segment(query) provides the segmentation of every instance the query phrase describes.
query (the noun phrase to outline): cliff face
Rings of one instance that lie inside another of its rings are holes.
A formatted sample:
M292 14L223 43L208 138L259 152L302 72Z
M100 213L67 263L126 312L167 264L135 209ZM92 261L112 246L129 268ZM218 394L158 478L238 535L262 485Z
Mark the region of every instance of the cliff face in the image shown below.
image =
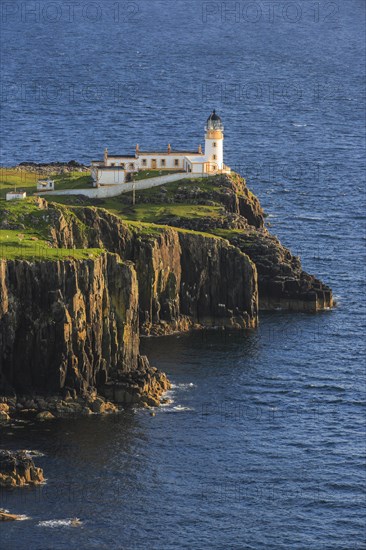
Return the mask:
M73 249L98 247L109 251L89 260L66 259L50 261L0 260L0 388L23 393L33 389L50 392L66 389L83 395L93 388L104 389L114 384L122 385L121 393L126 394L126 380L131 387L144 386L144 380L155 378L152 383L164 389L166 382L151 371L147 361L139 356L139 334L165 334L194 327L223 326L237 328L255 327L257 323L258 297L256 268L249 258L226 240L171 228L148 229L127 224L104 210L89 208L69 209L39 200L37 204L38 225L46 224L47 233L54 248ZM25 229L13 221L13 229ZM9 228L9 218L2 221Z
M0 260L0 347L2 352L0 358L0 384L2 388L15 389L20 392L35 388L54 392L67 387L81 394L90 387L101 385L117 370L126 371L136 368L138 360L138 288L135 270L131 265L121 262L116 255L102 254L98 259L84 261L72 260L37 262Z
M277 238L269 233L265 228L259 231L247 230L245 234L233 233L230 237L231 243L250 256L251 260L255 263L258 273L259 306L261 310L272 310L281 309L293 311L315 312L333 307L333 301L332 292L330 288L314 276L303 271L300 259L292 255L288 249L282 245Z
M69 390L78 395L88 393L92 388L104 389L105 393L116 398L116 392L132 402L136 392L146 400L146 379L154 392L154 400L167 386L167 380L149 366L147 359L139 356L139 334L165 334L194 327L219 326L237 328L251 328L257 325L259 304L262 309L285 309L314 312L332 306L332 292L326 285L302 270L301 263L264 227L264 214L257 199L247 188L244 180L235 174L199 181L176 183L172 189L158 188L137 194L138 205L147 205L144 213L155 212L154 224L122 221L122 217L139 219L128 194L120 196L116 208L124 213L120 218L101 208L86 206L69 208L40 199L28 204L21 213L10 206L1 210L0 228L15 232L37 228L36 241L40 236L54 252L62 248L70 251L69 258L46 261L15 259L0 259L0 389L24 392L36 388L46 392ZM103 249L99 256L91 257L84 249ZM76 259L73 249L83 249L86 259Z
M51 205L50 211L53 219L52 233L56 246L69 247L104 247L135 264L138 280L139 296L140 327L143 334L158 334L187 329L195 325L208 326L219 326L248 328L257 326L258 301L256 268L246 255L223 239L182 231L168 227L157 230L143 231L129 226L116 217L103 210L92 208L75 209L75 217L66 220L63 212L55 205ZM87 233L80 230L80 224L88 229Z
M153 193L137 193L137 202L156 204L160 205L162 214L156 222L180 227L191 230L208 232L226 239L250 258L257 268L259 300L260 309L269 310L282 309L313 312L333 307L332 290L314 276L307 273L302 269L301 262L269 232L264 223L265 215L257 198L249 191L243 178L236 174L214 177L207 185L204 180L179 185L173 197L168 194L157 190ZM172 202L199 209L199 215L174 217L164 213ZM204 209L205 206L209 207L207 216ZM210 207L215 207L216 211L209 211Z

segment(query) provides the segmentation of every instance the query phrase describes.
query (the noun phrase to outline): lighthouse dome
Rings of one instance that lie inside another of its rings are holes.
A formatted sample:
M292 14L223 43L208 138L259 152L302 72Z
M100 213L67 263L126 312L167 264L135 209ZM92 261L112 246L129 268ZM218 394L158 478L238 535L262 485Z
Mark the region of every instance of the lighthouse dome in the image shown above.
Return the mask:
M215 110L213 110L207 120L207 130L223 130L223 126L222 121L219 115L218 116Z

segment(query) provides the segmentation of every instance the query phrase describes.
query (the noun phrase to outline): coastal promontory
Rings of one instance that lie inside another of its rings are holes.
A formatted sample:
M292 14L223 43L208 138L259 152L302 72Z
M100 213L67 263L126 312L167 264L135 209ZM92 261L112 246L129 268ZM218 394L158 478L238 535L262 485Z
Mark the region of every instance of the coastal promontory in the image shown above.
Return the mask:
M92 409L93 392L113 401L155 405L169 386L165 376L150 365L147 358L139 354L140 335L158 335L203 328L256 329L260 310L288 310L312 313L332 307L332 291L315 277L304 272L299 258L292 255L266 227L264 213L257 198L247 188L245 180L236 174L175 182L133 194L126 193L110 199L91 199L83 195L35 197L22 201L0 202L1 257L0 262L0 390L4 400L26 395L59 396L70 401L83 399L78 410ZM48 410L47 406L36 406L36 412ZM17 411L16 400L11 406ZM51 413L58 413L56 405Z

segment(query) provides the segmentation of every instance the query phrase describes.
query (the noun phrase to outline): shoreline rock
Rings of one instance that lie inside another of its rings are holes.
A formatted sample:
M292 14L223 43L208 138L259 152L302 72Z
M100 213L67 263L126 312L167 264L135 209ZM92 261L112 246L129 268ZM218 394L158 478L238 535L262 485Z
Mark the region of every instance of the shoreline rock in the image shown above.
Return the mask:
M15 514L11 514L5 511L0 509L0 522L3 521L15 521L21 519L21 516Z
M143 356L139 358L138 369L126 373L120 372L98 389L93 388L81 395L77 394L75 390L67 390L60 394L47 395L41 394L0 396L0 411L4 416L0 420L0 424L9 422L14 418L22 418L31 416L35 420L41 422L48 422L63 418L73 418L87 416L103 416L111 414L118 414L123 411L123 405L139 405L143 407L155 407L160 405L162 396L171 388L171 384L165 374L149 364L147 357Z
M133 405L139 405L145 407L158 407L161 403L162 397L167 390L171 389L171 384L166 375L166 374L149 365L147 358L143 356L140 361L141 365L138 371L122 374L117 379L106 384L100 390L106 398L118 404Z
M25 451L19 451L13 452L5 450L0 450L0 487L23 487L27 485L38 485L45 482L42 468L36 467L30 455Z

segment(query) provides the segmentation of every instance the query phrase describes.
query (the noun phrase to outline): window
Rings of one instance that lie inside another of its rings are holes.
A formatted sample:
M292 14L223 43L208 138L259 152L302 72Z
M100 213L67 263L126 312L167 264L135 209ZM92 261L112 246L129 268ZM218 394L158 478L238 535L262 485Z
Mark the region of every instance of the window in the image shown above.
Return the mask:
M213 160L216 160L217 156L215 155L213 155Z
M179 166L179 159L175 159L174 161L174 165L177 166Z
M111 163L111 166L115 166L115 163Z
M164 167L166 166L166 162L165 159L162 159L161 162L161 166Z
M135 164L131 163L130 162L129 167L132 171L134 169L134 165Z
M143 158L142 163L143 166L147 166L147 161L148 160L144 159Z
M125 169L125 163L121 163L121 168L124 169Z
M217 147L217 143L215 141L213 144L213 147Z

